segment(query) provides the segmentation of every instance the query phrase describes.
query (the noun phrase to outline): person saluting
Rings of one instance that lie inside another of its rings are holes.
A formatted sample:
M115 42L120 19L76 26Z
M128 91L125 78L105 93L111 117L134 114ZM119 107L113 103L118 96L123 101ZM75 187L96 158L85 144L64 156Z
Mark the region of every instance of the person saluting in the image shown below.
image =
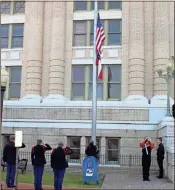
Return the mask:
M150 181L149 176L150 167L151 163L151 152L154 147L154 143L151 142L151 139L148 139L147 135L144 139L145 140L140 143L140 147L142 148L142 167L143 177L143 181Z
M46 165L45 152L45 151L52 150L51 146L48 144L44 144L41 139L38 139L37 141L37 145L33 147L32 148L31 153L31 157L34 173L34 184L35 190L42 190L42 179L44 168L45 163Z

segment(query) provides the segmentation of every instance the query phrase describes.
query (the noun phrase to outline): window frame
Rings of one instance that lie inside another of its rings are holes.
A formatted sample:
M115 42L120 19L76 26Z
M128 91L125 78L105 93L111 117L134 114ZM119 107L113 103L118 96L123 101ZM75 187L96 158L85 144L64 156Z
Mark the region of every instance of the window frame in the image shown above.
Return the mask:
M116 164L117 161L117 163L119 166L120 162L120 149L121 145L120 147L121 139L120 137L107 137L106 140L106 159L107 157L106 161L108 164L112 164L112 163ZM117 149L109 149L108 146L108 142L110 139L114 139L118 141L118 144ZM109 161L109 157L108 152L111 151L116 151L118 154L118 159L119 160L115 161Z
M5 2L9 2L10 4L10 10L8 14L3 14L1 13L1 9L0 8L0 12L2 15L12 15L21 14L25 14L25 1L19 1L21 0L17 1L2 1ZM17 3L18 2L23 2L24 4L24 12L20 13L14 13L15 3Z
M76 10L76 6L75 5L76 1L74 1L74 7L73 5L74 9L73 8L74 12L78 12L89 11L93 11L92 6L92 1L85 1L87 2L86 9L87 10ZM118 10L118 11L122 10L122 1L120 1L121 5L120 4L120 9L109 9L109 1L104 1L104 9L99 9L104 11L113 10Z
M24 32L24 24L22 23L14 23L16 24L12 24L12 28L11 37L11 49L14 49L23 48L23 44ZM17 35L13 36L13 30L15 25L22 25L23 27L23 35ZM14 38L16 38L14 37L21 38L22 38L22 47L12 47L13 42L12 44L13 37Z
M0 46L1 49L8 49L9 45L9 41L10 31L10 25L8 24L2 24L0 25L4 25L8 26L8 33L6 37L4 36L0 36L1 39L4 38L8 39L7 40L7 47L5 48L3 48Z
M120 64L115 64L115 65L119 65L120 67L120 81L118 82L108 82L108 79L107 82L107 93L108 101L114 101L115 100L120 101L121 99L121 89L122 75L122 71L121 73L122 69L122 65ZM120 99L116 98L109 98L108 93L108 84L120 84ZM114 66L112 64L108 64L110 65L107 65L107 69L108 67L109 66ZM109 74L107 70L107 76Z
M14 1L13 4L13 15L21 14L25 14L25 1ZM20 2L24 4L24 12L20 13L20 12L15 13L15 4Z
M108 10L122 10L122 1L108 1ZM120 8L118 9L111 9L109 6L110 2L120 2Z
M121 46L122 40L122 19L108 19L107 22L107 30L106 28L107 32L107 39L106 37L107 41L106 39L107 43L106 41L108 47L109 46ZM120 23L120 32L109 32L109 22L111 21L119 21ZM109 35L112 34L120 34L120 44L109 44Z
M10 79L10 77L7 83L5 95L5 99L8 100L19 100L21 97L21 92L22 78L22 66L7 66L9 67L5 67L7 68L7 72L9 73L9 76L11 76L11 72L12 68L20 68L21 70L21 81L19 82L11 82ZM20 84L20 94L19 98L11 98L10 95L10 84Z
M74 3L73 8L74 12L78 12L87 11L88 9L89 3L86 1L82 1L84 0L80 1L74 1ZM77 10L76 7L76 2L85 2L86 4L86 9L81 10Z
M74 82L73 77L74 79L74 74L73 70L74 70L73 66L79 67L83 67L85 65L72 65L72 74L71 81L72 79L71 84L72 84L71 88L72 86L71 91L71 96L73 100L85 100L85 94L86 88L85 90L86 86L86 76L85 78L86 74L86 68L84 68L84 76L85 74L84 79L84 83L83 81L81 82ZM78 98L74 97L73 99L73 85L76 84L84 84L84 97L81 98L79 97L80 98L76 97Z
M74 20L73 23L73 47L86 47L87 45L87 40L88 32L87 34L88 28L87 30L88 26L88 22L85 20L80 21ZM85 33L82 33L78 34L80 33L75 33L75 27L76 23L85 23L86 27ZM85 44L80 46L81 45L76 46L78 45L75 45L75 36L85 36Z
M5 4L5 3L9 3L10 6L8 10L9 10L9 13L3 13L1 12L2 11L2 9L0 9L0 13L1 15L10 15L11 14L11 4L13 3L11 1L2 1L1 3L4 3ZM0 6L1 7L1 6ZM4 9L3 10L4 10ZM6 10L6 9L5 10Z
M71 158L71 154L69 157L68 155L68 161L74 160L75 162L75 160L80 161L81 159L81 136L68 136L67 138L68 142L68 146L73 150L76 150L74 149L79 150L80 154L79 155L79 159L75 159ZM80 143L80 147L78 148L72 148L71 143L71 138L79 138Z
M92 66L93 66L92 64L88 65L83 64L85 65L74 64L76 65L72 65L72 71L71 92L71 100L76 101L90 101L93 99L91 98L90 97L90 92L89 94L90 86L90 71ZM74 67L84 67L85 70L85 74L84 78L85 82L85 93L84 98L74 98L73 95L73 71ZM102 101L119 101L122 99L112 99L108 97L108 67L110 64L107 64L106 65L102 65L103 75L103 80L98 82L98 83L103 84L103 91L102 100L101 98L97 98L97 100ZM120 96L122 95L121 86L121 82L122 76L120 78L120 82L116 82L119 84L120 84ZM122 66L121 64L111 64L112 65L120 65L120 75L122 75Z
M22 43L22 47L12 47L12 43L13 31L13 26L16 25L20 24L23 25L23 35L20 37L24 38L24 23L15 23L11 24L1 24L4 25L8 25L9 26L8 39L8 47L6 48L0 48L3 49L22 49L23 48L23 44ZM18 37L17 35L16 37Z
M73 36L72 42L73 44L73 48L80 47L91 47L94 45L92 44L91 43L91 36L93 33L93 31L91 31L91 25L92 27L93 20L81 20L83 21L78 20L74 20L73 23ZM103 23L102 22L104 30L104 31L106 38L103 45L106 46L121 46L122 40L122 19L101 19ZM85 35L83 34L75 34L75 25L74 23L78 23L79 22L86 22L86 38L85 45L81 46L79 46L75 45L75 36L78 35ZM109 21L119 21L120 25L120 32L109 32ZM109 35L111 34L119 34L120 36L120 43L118 44L113 44L109 45Z

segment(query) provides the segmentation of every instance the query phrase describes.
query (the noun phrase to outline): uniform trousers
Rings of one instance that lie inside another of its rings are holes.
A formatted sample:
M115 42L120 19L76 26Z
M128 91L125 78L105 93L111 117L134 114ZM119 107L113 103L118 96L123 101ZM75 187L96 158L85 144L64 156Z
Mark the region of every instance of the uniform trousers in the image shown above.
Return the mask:
M163 177L163 159L161 158L157 158L157 162L159 167L159 177Z
M64 176L66 169L55 169L53 170L54 174L54 189L57 190L62 190L62 187Z
M149 178L149 174L151 162L151 156L145 155L143 156L142 157L142 162L143 176L143 180L148 180Z
M7 168L6 179L6 183L8 187L10 187L14 186L15 178L16 169L16 165L13 165L7 164Z
M34 166L34 184L35 190L42 190L42 178L44 169L44 165L40 165L42 166Z

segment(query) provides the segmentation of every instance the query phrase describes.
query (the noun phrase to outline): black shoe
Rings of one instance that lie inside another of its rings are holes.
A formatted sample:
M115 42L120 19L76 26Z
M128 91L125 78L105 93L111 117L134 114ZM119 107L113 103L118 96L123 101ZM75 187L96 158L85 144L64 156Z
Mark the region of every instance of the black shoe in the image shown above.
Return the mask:
M162 179L164 177L162 176L157 176L158 179Z
M149 177L146 181L150 181Z
M146 181L144 178L142 181Z

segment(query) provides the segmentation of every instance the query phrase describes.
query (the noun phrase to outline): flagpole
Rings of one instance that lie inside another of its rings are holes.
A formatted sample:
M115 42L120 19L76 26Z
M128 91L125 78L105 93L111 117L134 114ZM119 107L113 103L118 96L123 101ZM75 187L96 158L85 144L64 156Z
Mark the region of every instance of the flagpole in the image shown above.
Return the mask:
M96 82L97 78L97 74L96 61L96 43L97 21L98 7L97 0L95 0L94 3L94 41L93 58L93 87L92 104L92 139L94 142L95 145L96 143L96 126L97 104L97 84L96 86L97 80Z

